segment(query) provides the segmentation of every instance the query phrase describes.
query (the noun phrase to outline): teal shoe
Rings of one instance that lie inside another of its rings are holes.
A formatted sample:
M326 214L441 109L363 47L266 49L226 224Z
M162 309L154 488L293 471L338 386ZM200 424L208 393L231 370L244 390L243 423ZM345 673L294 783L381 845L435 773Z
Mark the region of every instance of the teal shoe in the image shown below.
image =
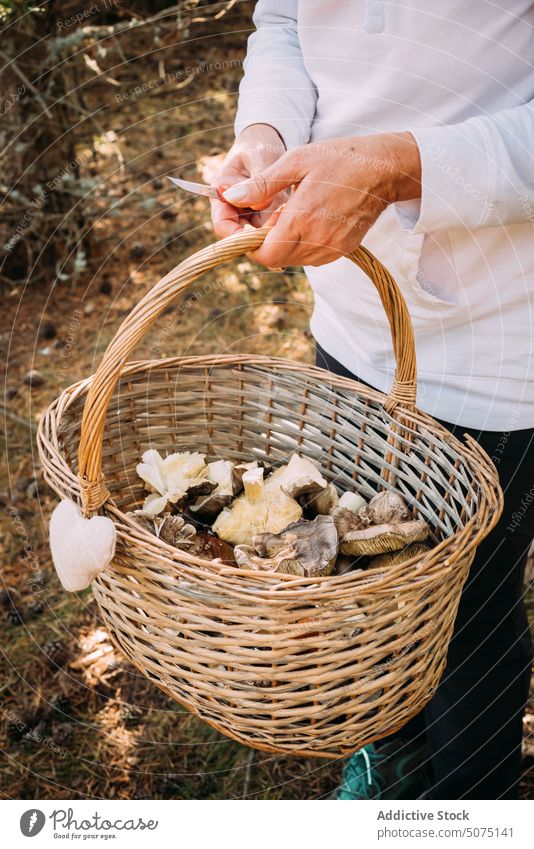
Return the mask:
M424 790L421 772L421 768L425 760L426 746L406 743L401 741L384 742L377 748L374 744L370 744L354 753L346 763L343 772L342 783L335 797L339 800L390 799L417 799Z

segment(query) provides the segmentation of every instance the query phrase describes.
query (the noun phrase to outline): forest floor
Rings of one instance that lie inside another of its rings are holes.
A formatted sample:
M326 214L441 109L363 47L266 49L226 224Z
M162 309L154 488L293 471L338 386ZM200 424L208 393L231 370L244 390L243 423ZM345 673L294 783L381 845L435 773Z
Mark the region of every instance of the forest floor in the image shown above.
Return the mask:
M97 177L102 216L86 225L91 231L85 267L73 278L32 286L17 284L3 294L0 352L6 372L6 449L0 472L0 531L3 580L0 611L2 630L0 798L223 798L295 799L325 798L336 785L341 765L331 761L278 757L253 751L223 737L167 698L113 648L91 594L70 595L62 591L51 564L47 540L47 522L56 500L42 479L35 443L35 428L40 414L64 387L92 373L112 335L133 306L173 265L212 240L208 201L180 195L165 179L171 173L206 182L233 138L232 125L246 34L233 18L220 22L218 34L201 30L179 49L172 68L186 84L166 83L125 98L109 122L105 136L95 140L98 156L77 152L88 177ZM135 358L189 354L242 351L313 361L314 347L307 327L314 300L301 270L278 273L259 268L245 258L220 273L208 274L212 293L186 296L163 336L156 327L138 347ZM533 752L525 752L522 796L534 798ZM534 696L525 729L534 733ZM39 372L31 386L24 380L31 368ZM158 74L146 67L145 82ZM530 592L529 605L534 618L534 596Z

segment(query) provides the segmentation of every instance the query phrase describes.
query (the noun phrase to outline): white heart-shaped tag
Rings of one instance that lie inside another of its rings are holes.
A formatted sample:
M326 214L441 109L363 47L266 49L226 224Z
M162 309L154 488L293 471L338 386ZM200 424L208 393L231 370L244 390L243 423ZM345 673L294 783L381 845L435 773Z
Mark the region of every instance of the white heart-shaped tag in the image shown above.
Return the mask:
M63 588L71 593L86 589L99 572L106 568L114 556L116 541L115 525L109 517L95 516L89 519L83 517L81 509L73 502L65 498L53 511L50 522L50 546L55 567Z

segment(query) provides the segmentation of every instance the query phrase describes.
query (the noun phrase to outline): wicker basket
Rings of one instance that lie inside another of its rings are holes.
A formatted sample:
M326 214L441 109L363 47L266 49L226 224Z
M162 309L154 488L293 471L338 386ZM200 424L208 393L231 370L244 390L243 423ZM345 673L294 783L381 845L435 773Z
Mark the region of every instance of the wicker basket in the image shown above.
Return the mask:
M144 297L117 331L95 375L65 390L43 415L37 439L46 479L58 494L81 503L87 515L101 510L117 525L117 550L111 565L91 585L106 626L127 657L162 690L226 735L265 751L332 757L345 756L367 742L384 737L405 724L431 698L442 674L461 591L477 546L499 519L502 496L494 466L472 439L463 444L429 416L415 409L416 377L413 333L405 302L388 272L362 247L349 257L370 276L377 288L391 326L397 365L394 387L388 397L361 384L308 365L260 356L206 356L126 363L135 345L164 309L201 273L261 245L266 231L248 230L198 252L175 268ZM141 529L124 514L140 504L145 494L134 467L149 446L163 451L196 450L213 457L244 461L267 459L276 465L296 451L320 463L324 475L342 490L356 488L367 498L384 488L396 489L431 526L436 546L424 555L393 567L312 579L242 570L184 554Z

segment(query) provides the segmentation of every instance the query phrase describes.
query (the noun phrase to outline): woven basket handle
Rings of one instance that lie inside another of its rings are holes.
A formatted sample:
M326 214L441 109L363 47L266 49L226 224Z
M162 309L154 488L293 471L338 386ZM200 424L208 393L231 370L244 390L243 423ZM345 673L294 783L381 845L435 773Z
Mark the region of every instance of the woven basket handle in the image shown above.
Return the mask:
M90 385L84 407L78 456L83 511L87 515L97 510L110 497L102 476L102 453L103 437L108 406L121 372L135 347L155 321L172 301L203 273L231 259L258 248L266 237L269 229L246 229L199 251L179 264L157 283L132 310L113 338ZM391 328L396 364L394 384L385 403L385 409L392 413L399 403L409 409L414 409L416 393L416 366L413 330L405 302L392 276L370 252L361 247L348 256L370 277L377 288Z

